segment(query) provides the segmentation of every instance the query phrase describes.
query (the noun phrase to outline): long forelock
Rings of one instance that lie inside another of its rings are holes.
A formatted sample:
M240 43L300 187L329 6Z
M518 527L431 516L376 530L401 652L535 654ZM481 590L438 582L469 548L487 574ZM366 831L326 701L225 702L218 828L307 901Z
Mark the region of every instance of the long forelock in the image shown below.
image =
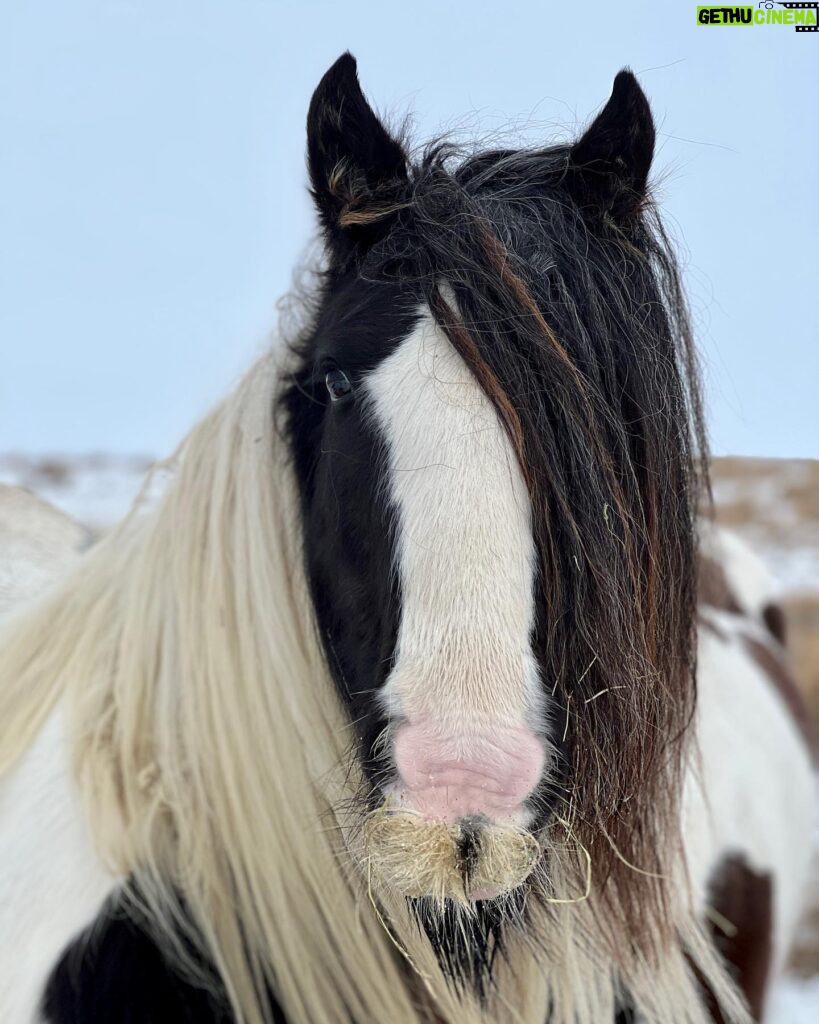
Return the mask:
M401 279L425 298L436 320L489 396L508 432L531 495L540 561L538 650L545 684L551 695L553 737L564 754L567 778L553 780L542 801L589 855L613 947L627 939L652 956L670 940L669 878L680 851L678 806L687 732L694 706L695 514L707 471L696 361L676 261L656 209L649 203L631 223L622 226L580 210L561 185L568 164L567 146L548 150L486 154L458 164L452 152L432 149L415 169L412 203L364 265L363 274Z

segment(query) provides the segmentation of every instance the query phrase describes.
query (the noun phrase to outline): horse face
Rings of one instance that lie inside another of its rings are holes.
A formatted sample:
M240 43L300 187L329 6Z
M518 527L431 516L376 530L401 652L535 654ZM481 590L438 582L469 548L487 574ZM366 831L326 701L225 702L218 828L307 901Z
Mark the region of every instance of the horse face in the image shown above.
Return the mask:
M328 663L357 730L373 808L385 805L405 833L396 844L406 853L410 834L429 845L433 827L458 845L461 868L470 856L466 847L496 842L519 852L518 866L497 884L465 889L472 898L494 895L522 879L531 867L531 848L515 845L523 831L543 825L550 805L546 797L565 761L557 755L568 730L568 704L562 738L550 727L551 697L542 680L545 623L541 556L550 458L588 510L602 565L619 578L616 560L628 549L614 529L598 529L607 494L595 466L609 472L609 458L589 459L585 445L588 407L573 364L541 316L549 301L549 252L530 202L514 223L480 192L484 163L476 157L458 180L480 197L488 230L472 228L466 258L480 251L482 288L502 287L523 322L538 323L536 371L544 381L566 374L553 399L546 386L534 395L526 362L535 352L524 333L474 352L451 325L466 319L479 329L481 308L459 309L476 292L459 286L459 252L444 269L424 263L424 197L413 191L402 146L383 127L360 92L353 59L346 55L328 71L313 98L308 119L308 154L313 193L326 239L328 266L314 322L301 340L298 365L284 400L301 501L307 574ZM528 182L529 164L514 163L514 173L526 175L526 198L541 188L556 217L564 207L584 246L588 244L585 209L610 223L636 215L651 156L653 132L645 99L630 74L618 76L612 100L578 144L531 162L542 180ZM543 425L560 443L563 422L578 459L568 473L557 442L543 446L537 530L533 528L532 484L524 475L524 449ZM582 684L593 665L587 635L553 644L549 680L565 674L564 653L590 667L575 677ZM574 570L588 554L568 497L559 555ZM536 273L530 291L506 269L505 238ZM490 153L494 185L505 201L520 181L506 180L507 156ZM444 235L450 230L446 189L432 188L435 222ZM402 888L410 895L429 895L430 885L415 879ZM552 311L557 320L572 308L562 295ZM599 598L581 583L583 603ZM436 891L453 896L458 886L441 885ZM516 411L528 417L526 437ZM580 406L562 419L567 402Z
M340 274L333 280L289 396L291 435L302 500L306 560L318 621L330 666L360 734L365 767L391 805L447 822L478 815L497 822L526 824L532 815L525 802L539 782L547 756L538 668L532 649L535 560L529 497L510 442L490 399L414 293L398 286L366 283L357 276Z
M537 786L548 757L538 668L532 649L535 561L529 497L512 446L490 400L411 287L369 282L352 266L356 249L376 243L377 226L368 226L367 240L330 231L331 265L325 296L290 397L292 436L302 497L307 565L319 625L330 664L362 740L363 759L382 799L432 820L454 822L466 817L522 826L532 819L527 799ZM338 198L327 189L340 165L367 166L359 175L373 193L396 205L404 157L364 102L351 64L331 71L313 99L309 139L314 190L325 224L336 225ZM365 152L352 154L343 148L357 138L366 138ZM356 124L339 126L338 117L355 118Z

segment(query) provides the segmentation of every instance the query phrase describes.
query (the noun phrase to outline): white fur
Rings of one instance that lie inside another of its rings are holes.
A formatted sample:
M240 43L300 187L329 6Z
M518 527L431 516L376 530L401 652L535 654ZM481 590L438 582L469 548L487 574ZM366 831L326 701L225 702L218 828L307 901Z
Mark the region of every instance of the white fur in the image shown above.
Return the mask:
M10 1024L25 1024L36 1019L44 984L64 947L79 930L92 920L113 884L112 877L103 870L91 846L76 792L70 779L68 743L62 712L53 713L15 770L0 785L0 1021ZM78 549L88 542L87 530L27 491L0 486L0 613L10 613L64 574L76 560Z
M0 952L0 1021L18 1024L34 1021L46 980L65 947L95 916L116 882L103 868L92 848L86 823L68 769L68 741L61 712L53 713L20 764L0 788Z
M537 666L531 648L534 608L535 557L529 496L511 444L493 406L447 338L427 313L416 328L367 379L373 414L389 451L389 495L396 513L397 566L403 593L395 667L385 687L385 703L392 716L426 717L438 724L441 734L456 738L493 725L542 725Z
M700 531L701 546L703 551L721 565L732 593L746 612L760 618L766 606L779 598L779 588L760 558L747 544L731 531L705 522Z

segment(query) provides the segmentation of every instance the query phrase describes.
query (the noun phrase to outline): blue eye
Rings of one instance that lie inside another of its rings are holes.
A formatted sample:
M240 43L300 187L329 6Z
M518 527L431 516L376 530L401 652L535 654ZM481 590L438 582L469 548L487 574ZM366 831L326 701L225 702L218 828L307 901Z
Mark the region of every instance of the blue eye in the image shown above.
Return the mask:
M352 384L346 374L341 369L333 369L328 371L325 377L325 382L331 401L337 401L347 396L352 392L353 388Z

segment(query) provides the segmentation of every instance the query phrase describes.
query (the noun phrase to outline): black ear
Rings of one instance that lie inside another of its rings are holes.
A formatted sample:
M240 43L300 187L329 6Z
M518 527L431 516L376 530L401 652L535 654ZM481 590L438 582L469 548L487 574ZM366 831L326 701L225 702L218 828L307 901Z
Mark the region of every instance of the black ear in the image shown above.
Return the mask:
M648 100L632 72L624 69L615 78L611 97L587 130L571 149L567 183L581 206L610 214L616 221L625 222L638 213L646 195L647 179L653 156L655 141L655 128Z
M358 80L355 59L346 52L325 73L312 97L307 118L307 156L313 195L333 259L336 263L346 261L352 254L363 251L385 234L393 217L406 201L408 185L407 159L403 146L389 134L365 99Z

